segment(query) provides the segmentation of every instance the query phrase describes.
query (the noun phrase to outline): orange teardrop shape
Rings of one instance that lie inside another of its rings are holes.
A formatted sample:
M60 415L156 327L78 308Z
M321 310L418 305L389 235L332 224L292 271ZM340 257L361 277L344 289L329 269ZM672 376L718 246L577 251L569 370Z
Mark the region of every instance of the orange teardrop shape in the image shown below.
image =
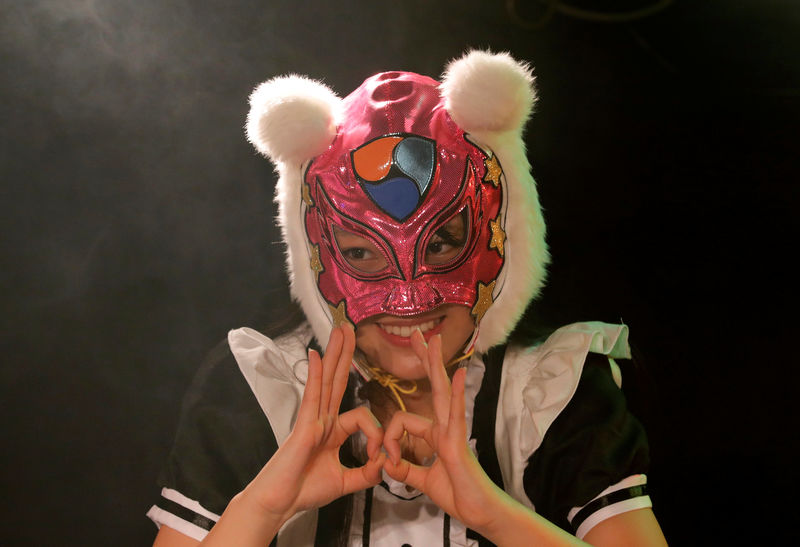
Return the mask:
M374 182L384 178L388 173L392 164L392 153L395 147L403 138L398 136L380 138L356 150L353 154L353 164L356 174L367 181Z

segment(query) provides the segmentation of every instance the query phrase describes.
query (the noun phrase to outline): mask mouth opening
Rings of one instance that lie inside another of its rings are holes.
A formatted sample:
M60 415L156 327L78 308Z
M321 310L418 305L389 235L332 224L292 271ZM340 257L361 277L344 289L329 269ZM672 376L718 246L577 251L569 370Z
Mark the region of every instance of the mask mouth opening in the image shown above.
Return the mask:
M386 390L397 405L399 409L405 411L404 397L417 391L420 382L428 382L427 377L420 380L410 379L402 379L376 365L371 364L361 349L357 345L352 361L352 365L366 383L374 382ZM444 366L449 370L466 367L475 350L474 342L477 337L477 327L475 327L469 337ZM392 336L409 337L417 327L406 326L406 331L397 325L383 325L382 320L392 323L394 318L390 316L374 316L359 323L360 326L365 322L374 324ZM427 329L432 337L437 332L436 327L446 320L446 315L438 317L434 313L430 318L429 323L434 325L431 329ZM430 339L426 335L426 340Z

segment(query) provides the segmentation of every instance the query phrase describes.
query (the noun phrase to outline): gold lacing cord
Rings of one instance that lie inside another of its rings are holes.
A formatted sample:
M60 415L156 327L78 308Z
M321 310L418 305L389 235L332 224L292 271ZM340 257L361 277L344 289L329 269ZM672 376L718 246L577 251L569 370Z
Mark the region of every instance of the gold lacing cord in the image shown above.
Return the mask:
M388 389L397 401L402 411L406 411L406 407L400 394L410 394L417 391L417 385L415 380L402 380L391 374L379 368L369 366L368 368L372 375L374 380L384 387Z
M388 389L398 403L402 411L406 411L406 407L402 399L401 394L407 395L417 391L417 384L415 380L403 380L377 367L367 366L373 377L380 385ZM447 369L460 362L472 356L474 352L474 346L468 352L450 361L446 366Z
M470 348L468 352L459 357L454 359L447 364L445 368L449 368L457 363L458 363L472 356L474 352L474 346Z

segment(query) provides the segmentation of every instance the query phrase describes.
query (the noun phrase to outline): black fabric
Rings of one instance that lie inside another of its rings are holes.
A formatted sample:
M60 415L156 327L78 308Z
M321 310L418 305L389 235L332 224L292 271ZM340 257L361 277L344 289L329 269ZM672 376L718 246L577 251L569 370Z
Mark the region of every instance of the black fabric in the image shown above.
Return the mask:
M314 544L317 547L336 547L349 545L348 541L352 515L353 499L353 495L346 495L335 500L328 504L318 509L318 516Z
M362 536L363 547L368 547L370 540L371 523L372 503L374 488L368 488L365 493L365 503L363 515Z
M184 399L180 420L173 448L159 479L160 486L174 489L190 499L199 501L205 509L221 515L230 500L250 482L277 449L277 443L265 416L225 341L212 351L201 366Z
M493 482L501 488L504 486L497 456L495 444L495 424L503 360L505 353L505 346L491 348L484 359L485 371L483 380L479 391L476 397L473 412L472 436L476 441L476 448L479 463Z
M349 494L333 501L327 505L319 508L318 513L317 526L314 543L316 547L336 547L349 545L349 534L353 513L353 495ZM354 454L353 435L345 441L340 450L340 460L343 465L352 468L361 466L364 462L359 462ZM346 388L340 407L340 414L353 409L355 404L352 377ZM322 351L311 345L320 353ZM371 488L369 492L371 497Z
M502 367L506 346L500 346L490 349L484 357L485 372L480 389L476 397L473 412L472 436L476 442L476 449L479 463L491 480L502 489L504 486L497 456L494 439L495 433L496 412L502 373ZM473 530L467 529L467 538L478 540L479 546L492 546L491 542Z
M606 356L589 353L576 391L570 402L547 431L541 445L530 459L523 477L525 490L540 515L566 530L571 530L566 514L574 507L584 506L604 489L631 475L647 472L649 461L648 445L644 429L635 417L628 412L623 393L614 382Z

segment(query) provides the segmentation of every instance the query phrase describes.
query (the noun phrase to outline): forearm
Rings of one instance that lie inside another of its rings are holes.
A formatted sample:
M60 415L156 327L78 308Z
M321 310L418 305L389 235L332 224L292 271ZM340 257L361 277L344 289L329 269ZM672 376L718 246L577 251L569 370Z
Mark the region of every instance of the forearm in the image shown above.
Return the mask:
M496 502L490 505L491 516L487 521L486 525L475 530L497 545L503 547L538 545L553 546L570 546L587 544L553 524L533 511L519 503L497 487Z

